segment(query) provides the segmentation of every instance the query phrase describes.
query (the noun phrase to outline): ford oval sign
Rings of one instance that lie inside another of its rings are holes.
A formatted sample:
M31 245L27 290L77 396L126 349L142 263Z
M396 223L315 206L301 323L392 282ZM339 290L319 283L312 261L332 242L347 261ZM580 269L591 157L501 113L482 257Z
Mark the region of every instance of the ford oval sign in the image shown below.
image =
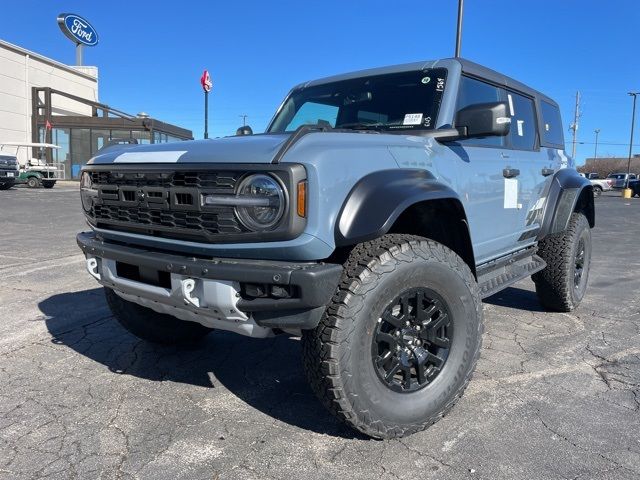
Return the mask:
M71 40L77 44L82 44L88 46L95 46L98 42L98 34L88 21L78 15L69 13L63 13L58 16L57 21L60 28L65 35Z

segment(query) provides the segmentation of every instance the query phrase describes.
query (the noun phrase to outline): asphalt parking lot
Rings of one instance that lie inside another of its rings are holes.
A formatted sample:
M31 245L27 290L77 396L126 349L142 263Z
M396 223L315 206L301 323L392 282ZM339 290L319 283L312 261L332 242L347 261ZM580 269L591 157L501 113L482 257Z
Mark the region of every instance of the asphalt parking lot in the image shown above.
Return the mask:
M75 242L75 233L85 228L76 186L66 184L47 191L18 188L0 194L0 478L52 478L327 479L332 478L447 479L638 479L640 474L640 254L637 247L640 236L640 199L625 200L609 194L596 199L597 227L593 230L594 246L589 293L580 308L571 314L542 312L528 279L489 299L485 305L486 332L480 363L467 393L452 412L429 430L401 440L375 441L357 435L334 420L317 401L306 384L301 367L299 341L288 338L257 340L215 331L199 347L186 349L151 346L126 333L110 316L101 291L86 272Z

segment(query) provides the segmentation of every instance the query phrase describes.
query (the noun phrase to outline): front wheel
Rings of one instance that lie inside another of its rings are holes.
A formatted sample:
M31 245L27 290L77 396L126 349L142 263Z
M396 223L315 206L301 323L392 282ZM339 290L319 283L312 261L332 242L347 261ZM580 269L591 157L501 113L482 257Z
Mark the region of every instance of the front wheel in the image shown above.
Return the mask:
M545 237L539 244L538 254L546 261L547 265L544 269L532 276L540 303L546 308L553 311L568 312L576 308L580 303L585 295L588 279L591 259L592 243L590 227L585 215L581 213L573 213L570 218L568 226L565 231Z
M12 183L0 183L0 190L7 190L11 188L14 184Z
M29 188L36 188L40 186L40 182L38 178L33 176L28 178L26 183Z
M479 357L482 331L482 309L474 276L469 268L459 256L441 244L420 237L394 234L360 244L353 249L346 263L341 283L317 328L303 333L303 357L305 370L312 388L330 412L359 431L376 438L402 437L423 430L441 418L463 394Z
M191 321L183 321L169 315L158 313L150 309L124 299L119 296L111 289L105 287L105 294L108 306L117 321L127 330L139 338L153 343L166 344L178 344L195 343L213 330Z
M46 189L50 189L53 188L56 182L55 180L43 180L42 182L42 186Z

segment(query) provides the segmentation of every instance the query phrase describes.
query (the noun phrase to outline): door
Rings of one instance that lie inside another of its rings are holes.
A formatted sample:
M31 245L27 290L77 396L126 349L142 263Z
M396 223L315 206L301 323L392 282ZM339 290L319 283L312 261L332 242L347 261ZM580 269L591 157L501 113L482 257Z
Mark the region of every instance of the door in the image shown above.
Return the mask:
M539 230L543 205L541 198L546 178L552 171L550 161L546 154L540 151L534 99L513 91L507 91L507 98L512 121L509 135L507 139L507 148L501 153L508 166L513 169L512 190L516 190L515 198L510 206L515 207L514 212L517 216L517 225L512 240L515 247L524 247L533 243Z
M513 249L515 242L514 236L519 230L520 217L516 208L507 208L505 193L509 193L504 189L512 186L512 182L505 179L505 169L513 164L508 156L507 137L493 137L463 139L450 146L457 157L458 176L457 189L466 211L477 264L482 263ZM502 88L477 79L463 76L461 81L456 108L458 110L472 104L502 101L506 101L506 92Z

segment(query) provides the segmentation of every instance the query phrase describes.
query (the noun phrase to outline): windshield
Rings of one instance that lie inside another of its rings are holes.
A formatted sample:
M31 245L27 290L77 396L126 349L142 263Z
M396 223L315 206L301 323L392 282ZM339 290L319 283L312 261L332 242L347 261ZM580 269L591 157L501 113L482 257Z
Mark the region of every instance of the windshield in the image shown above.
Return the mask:
M292 132L302 125L313 125L360 130L426 130L434 128L446 82L447 70L442 68L397 73L357 78L298 89L290 95L269 128L268 133Z
M626 176L626 174L611 174L607 177L609 178L614 179L624 179Z

